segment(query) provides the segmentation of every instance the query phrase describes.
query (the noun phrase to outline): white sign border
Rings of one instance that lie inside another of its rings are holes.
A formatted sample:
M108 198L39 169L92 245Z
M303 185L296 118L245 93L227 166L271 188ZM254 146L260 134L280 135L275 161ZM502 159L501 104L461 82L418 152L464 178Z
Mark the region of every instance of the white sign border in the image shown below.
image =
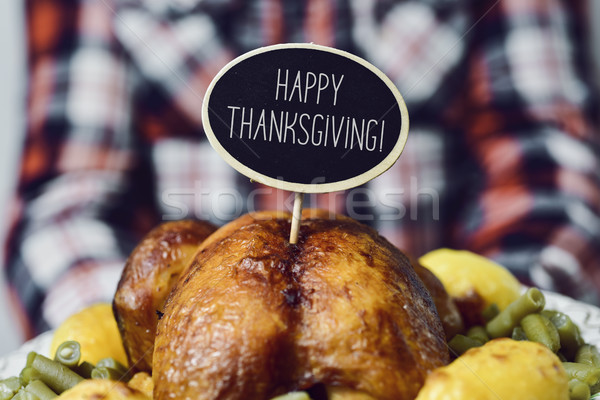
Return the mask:
M205 133L211 145L226 162L239 172L253 180L268 186L290 191L304 193L324 193L344 190L359 186L373 179L389 169L397 160L405 147L408 136L409 124L408 111L404 100L399 91L390 79L379 69L367 61L353 54L337 49L311 43L288 43L262 47L248 52L227 63L212 80L205 94L202 105L202 119ZM246 59L262 53L284 49L299 49L297 48L323 51L343 56L357 62L373 72L383 81L393 94L399 106L402 120L400 135L395 145L385 159L367 171L354 177L336 182L307 184L280 180L262 174L241 163L226 150L217 139L210 124L208 103L213 90L219 79L233 67Z

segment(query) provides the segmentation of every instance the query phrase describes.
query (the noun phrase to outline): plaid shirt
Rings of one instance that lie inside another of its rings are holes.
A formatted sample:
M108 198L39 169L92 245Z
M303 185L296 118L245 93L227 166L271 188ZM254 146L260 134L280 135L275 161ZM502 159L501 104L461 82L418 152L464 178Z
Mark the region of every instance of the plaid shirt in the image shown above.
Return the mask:
M362 187L340 193L307 196L305 205L343 212L377 228L387 239L414 256L442 246L472 250L493 258L511 269L520 280L596 303L600 285L600 199L598 138L590 123L591 92L585 78L579 26L560 0L432 0L410 1L341 0L294 2L275 0L79 0L27 0L29 73L27 127L17 196L10 213L12 222L7 243L7 275L16 301L29 321L29 334L57 324L85 304L112 298L125 258L142 235L162 220L199 217L221 224L251 210L291 208L292 194L253 184L225 164L205 140L201 122L201 101L212 78L231 58L257 47L283 42L312 42L352 52L372 62L391 78L405 98L412 121L408 143L398 162L387 172Z

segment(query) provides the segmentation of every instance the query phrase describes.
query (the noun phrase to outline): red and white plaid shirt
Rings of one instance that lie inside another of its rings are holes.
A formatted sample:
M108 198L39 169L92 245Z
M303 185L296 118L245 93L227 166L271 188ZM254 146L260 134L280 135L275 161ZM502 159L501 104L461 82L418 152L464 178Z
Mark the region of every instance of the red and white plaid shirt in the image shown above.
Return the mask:
M7 243L7 277L25 315L32 321L30 333L55 325L85 304L112 298L125 258L144 233L164 219L199 218L222 224L248 211L290 207L292 195L252 184L223 162L205 140L200 117L203 94L216 73L232 58L257 47L283 42L312 42L352 52L372 62L392 79L407 102L411 123L408 144L398 162L388 171L365 186L343 193L307 196L306 206L323 207L347 214L373 226L397 246L415 256L441 246L468 249L493 258L511 269L520 280L596 303L600 289L600 200L598 136L591 126L588 113L593 104L582 61L580 28L562 0L423 0L419 1L323 0L288 2L277 0L27 0L29 75L27 106L27 130L17 195L10 213L12 222Z

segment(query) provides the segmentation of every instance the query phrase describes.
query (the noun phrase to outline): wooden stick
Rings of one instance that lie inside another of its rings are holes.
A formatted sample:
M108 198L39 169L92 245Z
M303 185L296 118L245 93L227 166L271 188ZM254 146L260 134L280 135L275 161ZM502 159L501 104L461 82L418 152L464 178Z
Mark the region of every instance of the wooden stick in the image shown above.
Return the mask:
M295 192L295 196L293 210L292 221L291 225L290 238L289 240L290 244L296 244L298 239L299 227L301 219L302 213L304 194L300 192Z

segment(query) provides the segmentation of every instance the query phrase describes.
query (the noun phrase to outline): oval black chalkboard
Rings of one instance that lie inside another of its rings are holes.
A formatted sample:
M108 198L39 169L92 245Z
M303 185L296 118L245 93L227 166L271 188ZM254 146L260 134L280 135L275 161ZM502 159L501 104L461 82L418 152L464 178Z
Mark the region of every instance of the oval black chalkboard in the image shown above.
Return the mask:
M384 172L397 160L406 142L408 130L408 113L402 97L391 81L379 70L364 60L351 54L327 47L310 44L287 44L261 48L242 55L225 66L211 83L204 99L202 114L205 131L212 145L230 165L250 178L267 185L297 192L318 193L342 190L360 185Z

